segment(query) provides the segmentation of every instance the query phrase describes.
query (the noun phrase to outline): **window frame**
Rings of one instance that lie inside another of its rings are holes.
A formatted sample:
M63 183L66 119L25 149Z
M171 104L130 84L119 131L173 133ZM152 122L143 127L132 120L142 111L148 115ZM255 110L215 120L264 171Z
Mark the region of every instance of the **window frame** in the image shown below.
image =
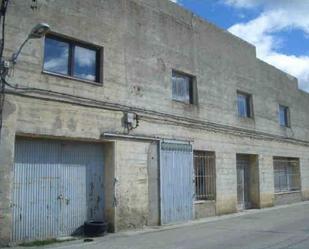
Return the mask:
M237 114L239 118L248 119L254 119L253 101L253 97L252 94L237 90ZM239 96L241 96L245 97L246 107L246 116L242 116L240 113L239 104L239 99L238 101Z
M176 102L182 103L190 105L197 105L197 97L196 80L196 76L186 73L183 72L178 70L172 69L172 100ZM174 75L177 75L187 77L189 78L189 101L183 101L179 99L174 98L173 89L173 83L174 85L173 79Z
M275 194L280 194L284 193L297 192L301 191L301 181L300 162L299 158L276 157L275 157L273 159L274 181L274 186ZM290 177L297 177L296 180L298 182L297 186L292 185L293 179ZM280 179L283 177L286 184L284 185L285 184L280 185L281 184L281 180ZM279 183L279 187L277 187L278 183L275 178L279 178Z
M285 128L289 128L291 127L290 120L290 109L289 107L285 105L279 104L279 116L278 114L279 121L279 125L284 128L285 126ZM284 114L285 124L282 124L281 121L281 109L284 109Z
M194 190L195 202L217 201L216 200L216 157L215 152L209 151L195 150L193 151L194 183ZM198 165L198 163L202 164L206 164L204 166L205 168L202 175L200 174L196 174L197 169ZM203 161L199 161L197 164L197 160L201 160L199 159L203 158ZM200 191L201 188L201 184L206 185L202 187L202 191ZM202 180L198 180L196 179L201 179L199 178L203 178Z
M91 84L98 85L103 85L103 71L104 51L104 47L100 46L73 38L68 36L53 32L49 32L44 38L43 42L43 46L42 73L45 74L59 77L78 81ZM69 47L68 62L68 74L63 74L56 72L49 71L44 69L45 59L45 51L46 39L52 39L61 42L67 43ZM75 76L74 75L74 63L75 59L74 52L76 46L87 49L92 50L96 52L95 79L94 81Z

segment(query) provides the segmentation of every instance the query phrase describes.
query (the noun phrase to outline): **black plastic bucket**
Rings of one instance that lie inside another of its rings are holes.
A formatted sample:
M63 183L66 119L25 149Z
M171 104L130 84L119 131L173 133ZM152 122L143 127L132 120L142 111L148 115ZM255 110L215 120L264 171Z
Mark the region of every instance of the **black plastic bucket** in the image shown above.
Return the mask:
M95 221L84 222L84 230L85 236L91 237L95 237L104 236L108 229L108 224L107 222Z

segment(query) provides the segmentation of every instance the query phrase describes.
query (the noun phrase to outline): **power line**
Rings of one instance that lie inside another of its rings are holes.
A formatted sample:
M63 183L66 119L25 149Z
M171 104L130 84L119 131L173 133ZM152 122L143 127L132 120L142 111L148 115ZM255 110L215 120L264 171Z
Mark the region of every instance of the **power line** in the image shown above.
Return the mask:
M0 11L1 11L2 23L2 35L1 40L0 57L2 61L3 59L3 54L5 42L5 23L7 8L10 0L2 0L1 6L1 10Z
M14 91L8 90L7 93L29 98L34 98L46 101L52 101L92 108L102 109L111 111L126 112L135 112L142 121L154 123L162 123L179 127L192 129L207 130L211 132L218 132L225 133L236 136L245 136L247 137L271 141L288 142L295 144L301 144L305 146L309 146L309 142L298 139L285 137L268 133L261 131L254 131L242 128L209 122L167 113L160 112L137 107L128 106L120 104L97 100L89 98L48 90L36 88L22 87L14 86L6 82L5 84ZM49 96L51 97L44 97L41 95Z

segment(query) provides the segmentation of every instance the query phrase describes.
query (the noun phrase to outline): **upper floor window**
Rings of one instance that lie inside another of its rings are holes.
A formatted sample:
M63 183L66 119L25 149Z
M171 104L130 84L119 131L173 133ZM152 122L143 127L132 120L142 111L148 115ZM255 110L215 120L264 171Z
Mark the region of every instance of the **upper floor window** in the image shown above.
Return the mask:
M172 96L173 100L179 101L190 104L194 104L193 93L193 89L194 77L183 73L177 72L173 70L172 75Z
M253 117L253 112L252 97L250 94L239 92L237 92L237 99L238 111L238 115L241 117L249 118Z
M91 45L90 45L53 35L49 35L45 38L44 59L44 64L43 68L45 72L53 73L60 75L68 76L80 79L95 82L101 82L101 61L102 57L101 48Z
M280 125L284 127L288 127L290 126L289 117L289 108L287 106L279 105L279 119Z

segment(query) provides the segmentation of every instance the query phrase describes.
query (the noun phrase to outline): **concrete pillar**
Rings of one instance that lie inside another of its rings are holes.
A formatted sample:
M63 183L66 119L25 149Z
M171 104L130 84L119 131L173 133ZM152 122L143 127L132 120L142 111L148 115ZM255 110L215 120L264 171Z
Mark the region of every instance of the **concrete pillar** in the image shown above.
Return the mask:
M147 225L152 226L160 225L160 193L159 164L159 147L158 142L152 142L149 148L148 159L148 181L149 203L149 214L148 221Z
M263 155L259 155L259 169L260 197L260 208L270 207L274 205L274 178L273 161L273 157L271 156Z
M305 157L301 157L303 158L300 158L300 166L301 184L302 196L303 200L309 200L309 158Z
M115 231L141 228L147 225L149 212L148 174L148 156L150 143L148 142L128 140L118 140L115 144L116 165L115 174L117 181L115 189L117 204L115 211Z
M115 144L112 142L108 142L103 145L104 151L104 180L105 210L105 217L106 221L108 221L110 225L109 229L110 233L115 231L115 205L114 201L115 191L114 187L115 181L114 183L115 175Z
M236 153L225 153L217 152L216 155L216 214L219 215L236 212L237 210L237 183L236 160Z
M10 242L12 227L12 220L10 204L11 202L11 186L13 173L14 155L15 132L16 128L16 105L7 97L4 105L3 120L3 126L1 134L0 147L0 247L6 245Z

